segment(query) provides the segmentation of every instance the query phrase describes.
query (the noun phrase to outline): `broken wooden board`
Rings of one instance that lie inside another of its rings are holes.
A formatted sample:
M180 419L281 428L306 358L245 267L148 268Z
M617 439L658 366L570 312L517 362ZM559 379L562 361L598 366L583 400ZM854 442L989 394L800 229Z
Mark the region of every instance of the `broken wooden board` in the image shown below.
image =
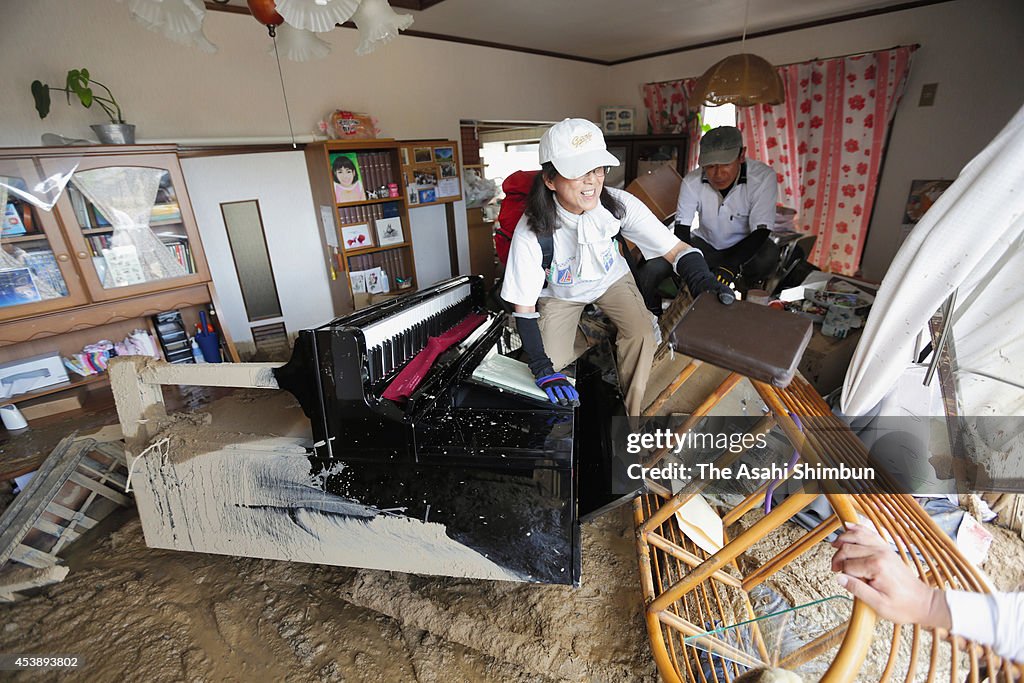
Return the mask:
M64 438L42 464L33 477L0 518L0 599L11 600L18 598L16 586L34 587L61 580L66 573L55 569L61 566L60 552L118 507L132 505L131 499L122 492L127 482L127 470L122 446L115 442L100 442L72 434ZM17 568L19 564L41 571L27 578L18 572L10 579L9 571Z

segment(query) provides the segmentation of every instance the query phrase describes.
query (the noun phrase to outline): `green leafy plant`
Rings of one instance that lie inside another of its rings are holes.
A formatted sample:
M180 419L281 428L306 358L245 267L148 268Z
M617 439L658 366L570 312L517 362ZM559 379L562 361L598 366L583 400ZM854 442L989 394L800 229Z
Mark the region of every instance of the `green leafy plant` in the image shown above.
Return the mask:
M112 123L117 124L124 123L122 112L111 91L106 85L91 79L87 68L68 70L65 88L52 87L37 80L33 81L31 89L35 102L36 109L41 119L49 115L51 102L50 91L53 90L65 92L68 104L71 105L71 96L75 95L85 108L91 108L94 102L101 108ZM93 92L92 85L102 87L106 92L106 96L100 95Z

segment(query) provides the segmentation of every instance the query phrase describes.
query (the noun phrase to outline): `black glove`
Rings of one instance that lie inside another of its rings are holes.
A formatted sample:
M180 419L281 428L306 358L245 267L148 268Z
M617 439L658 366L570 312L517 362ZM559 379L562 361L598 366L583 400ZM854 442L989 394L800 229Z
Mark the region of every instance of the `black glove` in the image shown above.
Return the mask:
M523 349L527 357L529 367L535 378L537 386L545 391L552 403L564 405L579 406L579 396L577 391L563 374L554 372L552 361L545 353L537 317L526 317L520 314L514 314L518 332L523 344Z
M694 250L680 257L676 264L676 271L686 285L691 295L695 298L703 292L714 292L723 304L729 305L735 301L735 295L729 287L717 280L708 267L706 262L702 255Z

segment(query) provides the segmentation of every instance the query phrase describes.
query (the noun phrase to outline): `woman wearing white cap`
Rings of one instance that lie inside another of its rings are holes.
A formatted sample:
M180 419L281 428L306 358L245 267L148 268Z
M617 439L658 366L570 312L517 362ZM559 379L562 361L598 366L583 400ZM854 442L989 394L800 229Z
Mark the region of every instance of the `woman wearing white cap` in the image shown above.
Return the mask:
M619 377L624 389L627 415L639 416L656 345L649 314L615 238L619 232L636 245L647 259L662 257L674 266L693 296L705 291L717 291L724 303L731 301L732 292L713 277L700 252L676 238L639 199L621 190L603 187L606 168L620 164L607 150L601 129L585 119L566 119L550 128L540 140L539 155L542 168L531 189L525 212L513 234L501 297L514 306L518 330L536 382L554 403L578 405L578 392L560 371L586 349L585 340L577 341L577 328L584 306L595 302L617 327L616 350ZM540 238L550 236L553 242L550 268L545 272Z

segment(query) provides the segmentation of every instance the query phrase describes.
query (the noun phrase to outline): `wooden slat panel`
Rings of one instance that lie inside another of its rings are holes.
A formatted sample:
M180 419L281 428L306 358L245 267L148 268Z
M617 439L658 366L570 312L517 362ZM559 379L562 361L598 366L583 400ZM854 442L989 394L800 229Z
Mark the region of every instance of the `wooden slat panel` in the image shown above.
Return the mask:
M20 543L13 548L10 558L35 568L46 568L57 564L56 558L43 552Z
M115 490L88 477L76 471L70 475L69 479L74 482L91 490L123 506L130 506L132 503L131 499Z
M98 522L88 516L82 511L74 511L58 503L51 501L45 508L46 511L64 518L78 525L87 529L93 528Z

